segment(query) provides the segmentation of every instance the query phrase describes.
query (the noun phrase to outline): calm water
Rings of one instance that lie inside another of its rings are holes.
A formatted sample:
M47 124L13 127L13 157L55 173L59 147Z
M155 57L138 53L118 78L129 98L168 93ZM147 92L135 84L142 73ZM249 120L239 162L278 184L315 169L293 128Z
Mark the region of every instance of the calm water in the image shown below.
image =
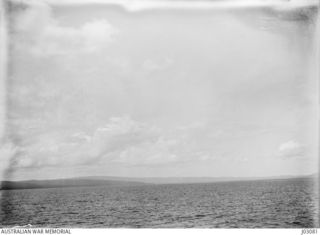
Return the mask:
M10 226L31 224L35 226L66 227L194 227L220 228L241 227L312 227L319 226L316 201L320 200L314 190L315 183L306 179L296 179L292 180L278 180L200 184L153 185L126 187L93 187L50 189L16 190L2 192L1 226Z

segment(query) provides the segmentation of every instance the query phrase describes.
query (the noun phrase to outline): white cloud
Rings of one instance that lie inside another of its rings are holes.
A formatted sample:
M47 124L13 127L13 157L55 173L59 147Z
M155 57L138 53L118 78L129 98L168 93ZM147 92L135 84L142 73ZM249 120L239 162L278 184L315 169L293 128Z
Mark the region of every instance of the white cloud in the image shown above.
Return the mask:
M172 153L170 148L176 145L176 141L168 139L160 138L154 143L146 143L139 145L130 147L121 152L118 158L115 159L114 162L122 163L130 165L150 165L148 166L156 165L158 166L163 164L167 164L175 162L179 162L180 160L176 154Z
M275 7L285 7L296 8L306 6L315 5L319 4L317 0L311 0L307 1L301 0L296 0L287 2L283 2L278 0L260 1L254 0L232 1L211 1L205 0L195 1L177 0L179 1L154 0L150 1L140 0L46 0L52 4L62 5L77 4L92 4L96 3L101 4L115 4L119 5L123 7L129 11L139 11L151 9L204 9L202 10L213 9L235 8L264 7L268 6Z
M36 137L26 146L20 148L20 153L17 164L17 168L34 168L50 166L54 167L59 166L94 165L99 165L116 163L131 166L137 166L141 165L156 166L189 161L208 160L212 154L209 149L198 148L194 145L196 140L190 134L196 131L204 129L203 124L193 123L183 128L177 128L169 131L146 123L136 121L128 116L111 117L104 126L101 126L90 133L82 132L84 131L73 133L55 132L42 134ZM201 149L203 151L201 155L197 154Z
M92 140L89 147L98 158L101 158L105 155L111 152L120 151L127 148L131 146L138 145L145 142L154 142L158 138L160 134L160 130L158 128L142 123L137 122L133 120L129 117L113 117L115 118L110 118L109 122L103 127L97 129L92 136Z
M157 61L149 59L144 61L142 65L142 68L147 71L153 72L154 71L159 71L164 70L168 68L173 65L173 60L169 58L164 58L164 59Z
M114 39L114 35L118 33L118 30L113 27L106 19L98 19L84 23L82 26L78 27L63 26L53 17L50 6L43 3L38 3L36 4L30 4L27 9L18 15L15 16L14 27L15 31L13 40L15 48L28 51L35 55L41 56L60 55L67 55L75 53L89 53L94 52L109 44Z
M281 144L278 149L278 155L283 158L291 158L302 157L302 156L304 152L304 147L299 143L293 140L291 140Z
M106 158L121 154L121 152L126 151L131 148L145 144L151 144L156 143L157 146L162 132L157 128L149 125L137 122L128 117L115 117L109 119L109 121L102 127L96 129L91 135L83 132L76 133L69 135L53 133L44 134L34 139L34 143L21 149L22 154L18 161L17 167L35 167L48 166L71 165L94 164L99 164L100 161Z

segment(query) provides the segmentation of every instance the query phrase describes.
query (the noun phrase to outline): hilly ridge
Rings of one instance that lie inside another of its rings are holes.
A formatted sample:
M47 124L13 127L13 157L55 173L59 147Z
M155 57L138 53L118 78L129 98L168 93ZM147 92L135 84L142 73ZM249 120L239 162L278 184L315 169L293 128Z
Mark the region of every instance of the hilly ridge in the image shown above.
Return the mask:
M60 179L36 180L10 181L2 181L0 186L0 190L28 189L45 188L54 188L77 187L103 186L108 187L120 186L123 187L144 185L171 184L182 184L205 183L240 181L272 180L292 179L299 178L304 178L317 179L319 174L311 174L313 175L295 176L255 177L162 177L140 178L121 177L103 176L92 176L72 178Z

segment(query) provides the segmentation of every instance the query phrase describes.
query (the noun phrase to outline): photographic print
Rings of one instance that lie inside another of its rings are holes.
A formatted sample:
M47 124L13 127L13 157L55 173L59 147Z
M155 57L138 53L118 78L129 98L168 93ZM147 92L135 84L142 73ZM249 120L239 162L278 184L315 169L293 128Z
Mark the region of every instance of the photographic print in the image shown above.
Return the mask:
M0 4L0 187L0 227L94 228L319 228L319 132L319 0L33 0L3 0Z

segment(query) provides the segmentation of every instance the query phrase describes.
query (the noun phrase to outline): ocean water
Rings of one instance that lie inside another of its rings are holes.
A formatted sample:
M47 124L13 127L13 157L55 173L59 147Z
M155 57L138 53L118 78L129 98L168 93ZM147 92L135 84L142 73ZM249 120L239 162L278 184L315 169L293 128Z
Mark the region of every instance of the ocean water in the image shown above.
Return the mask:
M317 201L319 201L318 195L315 190L315 181L308 179L292 179L288 180L273 180L193 184L150 185L122 187L95 187L61 188L21 190L2 191L1 226L18 226L30 224L37 227L90 227L105 228L114 227L137 228L187 228L191 227L216 228L268 228L287 227L294 228L319 226Z

